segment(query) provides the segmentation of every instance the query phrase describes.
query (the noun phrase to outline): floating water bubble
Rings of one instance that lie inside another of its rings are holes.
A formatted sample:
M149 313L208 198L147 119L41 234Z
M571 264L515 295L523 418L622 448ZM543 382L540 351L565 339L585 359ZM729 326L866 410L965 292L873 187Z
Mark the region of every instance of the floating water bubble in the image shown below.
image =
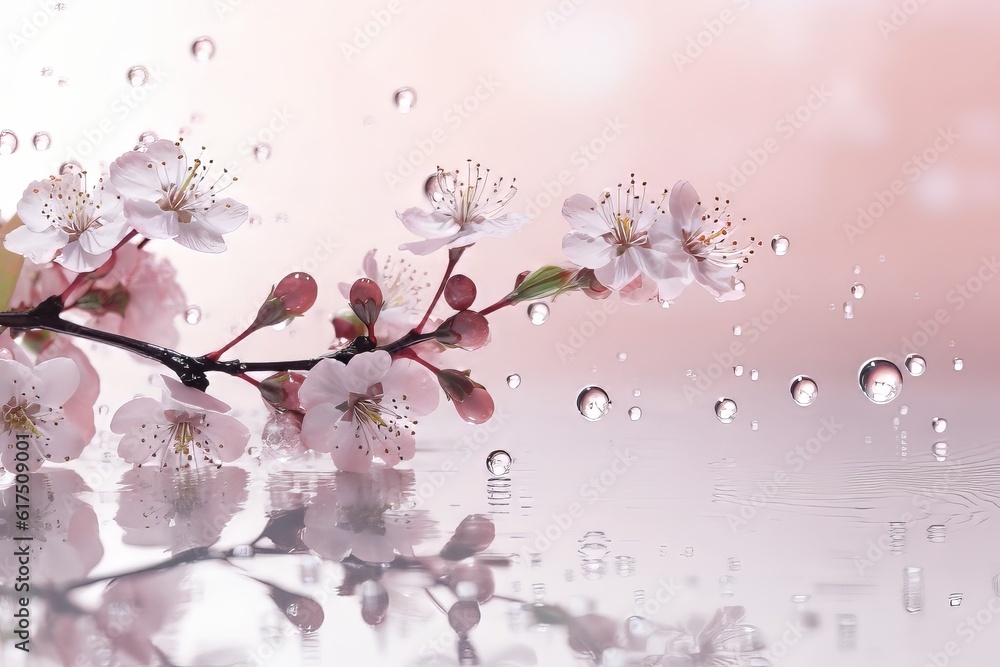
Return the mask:
M210 37L204 36L194 40L191 49L192 53L196 60L200 62L205 62L214 57L216 47L214 42Z
M888 360L882 359L871 359L861 367L859 374L859 383L866 396L873 402L879 404L889 403L897 397L901 391L902 385L902 376L897 366Z
M920 299L920 295L919 292L914 292L913 294L913 298L914 300L918 300Z
M854 283L851 288L851 292L852 296L856 299L860 299L864 297L865 291L865 286L860 283Z
M715 413L720 422L727 424L732 422L736 415L738 408L736 403L734 400L727 398L722 398L715 403Z
M752 420L751 423L751 430L753 431L757 431L758 429L758 423L756 420Z
M735 375L736 377L740 377L743 375L744 371L744 367L741 365L737 365L733 367L734 376Z
M633 390L633 396L635 397L639 397L641 394L641 390L637 388Z
M946 442L936 442L932 447L932 452L937 460L942 462L946 460L948 453L948 447Z
M633 421L638 421L641 417L642 413L641 409L637 406L632 406L628 411L629 418Z
M149 71L145 66L137 65L129 68L126 73L128 83L133 87L141 87L147 82L149 75Z
M963 593L952 593L949 597L949 607L956 607L961 606L963 599Z
M627 360L627 353L625 352L619 352L617 355L617 360L621 362L623 362Z
M609 411L612 404L608 395L602 388L595 386L588 386L581 391L577 399L577 407L581 415L586 419L590 421L597 421L604 417Z
M581 561L581 567L584 577L591 580L600 579L606 572L605 558L610 550L609 540L603 531L588 531L579 541L578 554Z
M933 430L938 433L944 432L947 428L947 423L946 419L938 417L934 417L931 422Z
M923 600L923 583L922 568L918 567L905 567L904 572L903 601L906 612L915 613L921 611Z
M964 363L963 359L956 357L953 362L953 367L955 371L961 371L964 367Z
M396 90L393 95L393 102L396 108L399 112L404 114L409 113L416 103L417 100L416 91L409 87L403 87Z
M860 274L861 270L861 269L860 265L855 265L853 268L853 273L856 275Z
M520 375L515 373L508 376L506 380L508 387L512 389L516 389L521 383L521 379Z
M854 309L853 305L849 302L844 302L843 307L843 313L845 319L854 319Z
M17 151L19 143L18 137L12 130L4 130L0 131L0 155L10 155Z
M502 476L506 475L510 472L512 464L512 458L505 450L495 450L488 455L486 462L486 466L490 473L496 476Z
M200 307L192 304L185 312L185 320L188 324L193 325L197 324L201 321L202 313Z
M812 404L815 400L818 394L818 387L814 380L807 376L800 375L793 379L791 384L790 391L793 399L799 406L807 406Z
M900 414L905 416L908 412L908 406L903 404L900 408Z
M750 379L753 381L757 381L759 376L759 373L757 369L751 369L750 374Z
M920 376L926 371L926 361L921 355L915 354L910 354L905 359L904 364L911 376Z
M51 135L47 132L42 131L34 134L32 138L32 144L35 150L40 151L45 151L49 149L51 145Z
M742 333L742 326L740 325L734 325L733 328L733 335L736 336L740 336Z
M543 302L534 302L528 306L527 311L530 322L535 325L541 325L545 323L549 317L550 311L549 306Z
M270 158L272 151L271 146L266 143L258 143L253 150L254 156L257 161L262 163L266 161Z
M771 241L771 247L775 254L779 256L782 256L786 254L789 248L789 240L782 235L775 235Z
M928 527L927 532L927 540L933 543L944 543L946 540L946 525L936 524Z
M830 303L829 305L828 303L828 309L829 311L833 311L836 310L836 306L834 303Z

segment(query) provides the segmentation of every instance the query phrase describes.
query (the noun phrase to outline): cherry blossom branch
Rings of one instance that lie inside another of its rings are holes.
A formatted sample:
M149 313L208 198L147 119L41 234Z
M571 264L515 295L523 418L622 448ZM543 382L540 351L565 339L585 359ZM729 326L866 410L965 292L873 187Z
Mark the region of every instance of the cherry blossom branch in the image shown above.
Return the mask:
M463 247L449 249L448 262L446 269L439 286L424 315L419 324L414 328L414 332L420 333L425 325L443 293L446 285L454 269L465 250L467 246Z

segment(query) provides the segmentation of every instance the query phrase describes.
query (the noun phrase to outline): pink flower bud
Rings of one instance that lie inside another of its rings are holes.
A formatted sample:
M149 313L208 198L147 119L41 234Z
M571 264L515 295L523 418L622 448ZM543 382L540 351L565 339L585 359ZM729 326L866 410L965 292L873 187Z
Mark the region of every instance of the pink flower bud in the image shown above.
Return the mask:
M476 627L481 619L481 612L479 603L474 600L459 600L454 603L448 612L448 619L451 626L458 634L466 634Z
M355 281L350 289L349 300L351 308L363 324L370 329L376 321L383 305L383 296L380 288L372 279L362 278Z
M340 339L353 340L359 336L366 335L367 332L364 325L350 309L344 309L336 313L332 320L336 338Z
M492 520L487 516L480 514L474 514L466 517L462 520L441 552L442 558L454 561L463 560L483 551L491 545L496 535L496 527Z
M305 378L303 374L295 372L281 372L270 376L261 382L258 388L264 400L278 410L302 411L298 396L299 389Z
M451 277L448 281L445 288L444 294L446 302L454 309L460 311L469 309L472 305L477 295L477 289L473 280L464 275L458 274Z
M284 277L271 291L270 295L260 308L251 329L256 329L281 323L287 320L304 314L315 302L317 295L317 286L313 278L306 273L298 272Z
M475 424L484 423L490 419L494 411L494 402L488 391L469 377L469 371L458 371L451 368L438 372L438 380L447 397L453 404L457 411L464 421Z
M437 340L446 345L456 346L466 350L477 350L489 342L489 324L486 317L477 312L465 310L458 313L444 322L438 330Z

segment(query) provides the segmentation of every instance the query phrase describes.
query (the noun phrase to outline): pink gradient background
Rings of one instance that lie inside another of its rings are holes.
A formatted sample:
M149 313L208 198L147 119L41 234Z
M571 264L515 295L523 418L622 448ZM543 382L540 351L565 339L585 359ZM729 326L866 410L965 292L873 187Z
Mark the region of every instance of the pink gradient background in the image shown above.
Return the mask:
M414 468L420 487L449 461L459 468L423 503L446 533L467 513L488 511L484 455L502 447L514 457L511 513L497 516L497 550L516 553L580 496L581 484L610 465L616 447L629 449L635 464L555 542L536 568L522 562L499 577L498 591L529 596L532 583L545 582L547 600L593 599L596 610L622 619L634 612L633 591L652 596L661 577L697 580L655 617L665 622L737 603L773 642L797 616L790 595L806 593L821 622L776 665L921 665L952 640L962 648L950 665L988 665L1000 649L1000 633L990 626L966 644L955 626L987 605L1000 564L994 498L1000 487L996 457L996 280L958 307L952 293L998 251L993 221L1000 191L1000 93L992 82L1000 61L1000 9L992 2L632 2L584 2L554 24L559 3L400 3L401 10L358 55L341 52L385 2L273 4L192 2L115 2L71 2L19 50L0 44L0 123L22 139L17 153L0 157L0 208L7 217L28 181L51 173L108 116L112 133L97 142L85 165L93 171L133 145L144 130L206 146L219 164L236 163L240 181L231 193L263 218L228 237L229 253L208 257L163 244L203 321L182 327L182 351L208 352L249 319L271 285L292 269L309 270L320 283L320 306L284 331L262 332L235 349L241 359L283 359L326 349L332 334L327 318L343 304L336 284L354 277L366 249L390 252L409 239L393 211L423 204L421 182L437 164L454 169L470 157L519 182L511 211L545 203L546 186L568 171L570 183L511 241L484 241L467 254L461 270L477 280L484 304L505 293L517 272L561 259L561 200L577 191L594 196L633 173L659 189L685 178L707 199L771 138L778 148L731 196L733 211L766 246L742 274L748 297L721 305L694 286L669 309L621 306L568 360L559 355L600 304L576 295L557 299L547 324L533 327L520 307L492 317L492 345L476 355L453 352L455 361L492 389L503 423L468 460L455 446L472 431L446 409L424 421ZM407 665L448 623L421 599L376 632L361 624L355 599L330 604L320 640L324 663L347 655L349 664ZM214 646L241 645L260 625L261 609L235 599L225 583L206 577L203 599L177 634L178 662ZM891 405L873 406L858 389L857 369L880 354L902 365L902 345L942 308L948 322L920 348L929 366ZM787 454L814 435L825 417L841 425L836 436L736 532L726 518L740 506L713 498L719 479L736 480L744 498L778 470L792 473ZM948 498L969 497L967 508L941 499L909 524L906 554L887 555L860 575L855 561L915 504L913 490L936 482ZM606 532L614 555L635 557L635 576L581 580L576 540L592 529ZM104 350L93 355L112 407L145 390L154 368ZM135 63L164 70L164 80L122 118L114 101L131 91L124 72ZM852 240L846 228L897 178L906 189L870 229ZM484 658L511 640L502 605L496 603L474 635ZM590 383L606 388L614 407L601 422L588 423L575 412L575 395ZM257 398L242 384L221 378L212 387L255 425L262 421ZM447 138L395 188L385 178L439 127ZM959 137L914 181L904 165L948 127ZM902 569L925 568L924 611L908 615L901 606ZM270 142L274 155L260 164L247 152L248 140L265 129L277 110L293 118ZM252 503L223 534L223 543L238 544L259 526L263 500L252 492ZM105 521L106 572L151 554L115 545L118 528ZM626 127L585 169L573 155L598 137L611 118ZM818 381L820 398L806 409L790 401L789 380L800 373ZM530 636L543 665L568 663L562 637ZM484 76L497 86L457 127L449 110L475 92ZM858 648L836 650L836 613L858 616ZM790 135L781 120L807 102L817 87L829 95ZM101 517L112 517L115 474L105 472L94 499ZM3 21L16 34L38 3L7 2ZM755 324L781 292L795 296L791 308L764 328ZM190 43L203 33L214 38L218 53L206 64L191 58ZM705 377L715 362L725 372L690 401L688 369ZM417 90L417 104L408 115L394 109L391 93L404 84ZM733 424L716 421L712 405L722 395L739 402ZM879 27L902 5L919 9L891 34ZM41 129L53 135L49 152L32 151L29 137ZM937 439L949 442L949 462L936 466L929 448ZM766 244L778 232L791 240L788 255L776 257ZM445 258L434 255L416 262L435 282ZM676 60L701 33L702 54L680 67ZM931 524L949 525L945 544L925 539ZM291 637L276 664L295 664L298 648ZM718 577L735 576L734 598L719 596ZM728 24L710 41L703 36L724 11ZM950 428L939 437L929 426L933 416L947 417ZM734 341L746 348L734 362L719 361ZM876 483L859 493L859 466ZM516 391L503 385L510 372L523 377ZM854 281L867 287L863 300L850 297ZM950 593L964 593L962 607L948 607ZM627 418L632 404L643 409L639 422ZM844 319L843 302L852 301L856 316Z

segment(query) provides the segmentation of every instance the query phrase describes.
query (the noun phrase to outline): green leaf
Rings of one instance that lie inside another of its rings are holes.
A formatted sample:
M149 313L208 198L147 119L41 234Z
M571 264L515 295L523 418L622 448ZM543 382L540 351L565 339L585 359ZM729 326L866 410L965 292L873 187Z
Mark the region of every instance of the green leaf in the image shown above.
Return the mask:
M3 241L9 233L23 224L16 214L0 228L0 310L5 311L10 307L9 302L22 269L24 261L24 256L9 251L1 245Z

